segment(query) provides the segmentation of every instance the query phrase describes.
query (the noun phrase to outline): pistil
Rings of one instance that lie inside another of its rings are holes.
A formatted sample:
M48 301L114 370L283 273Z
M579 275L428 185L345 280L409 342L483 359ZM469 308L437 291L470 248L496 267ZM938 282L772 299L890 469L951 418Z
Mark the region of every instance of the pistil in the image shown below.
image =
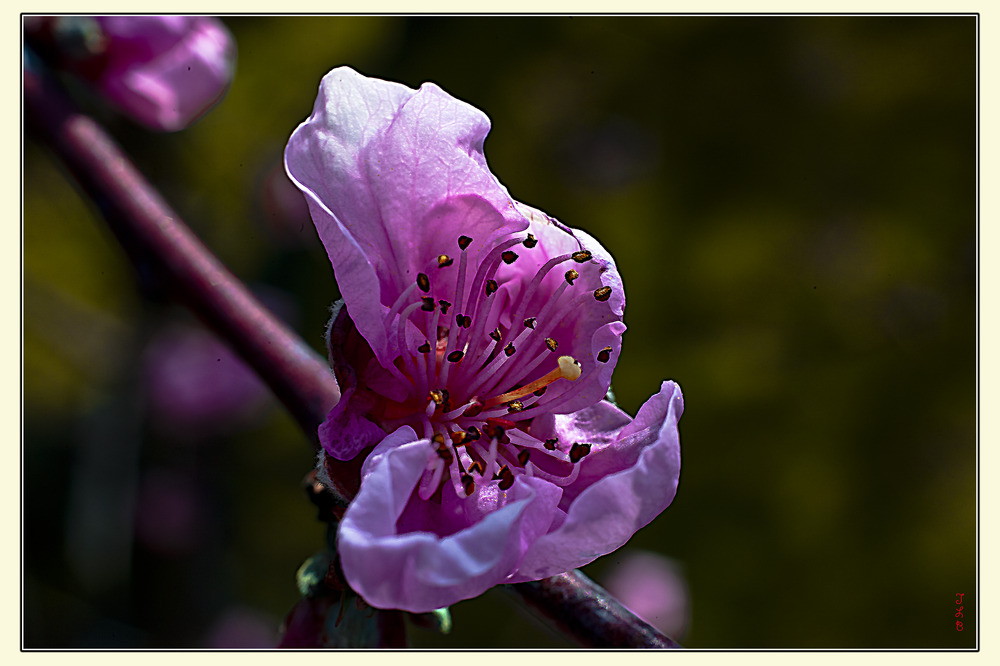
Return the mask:
M558 358L557 367L542 377L524 386L488 399L483 404L485 408L516 400L548 386L559 379L574 381L580 377L582 370L580 363L570 356L565 355Z

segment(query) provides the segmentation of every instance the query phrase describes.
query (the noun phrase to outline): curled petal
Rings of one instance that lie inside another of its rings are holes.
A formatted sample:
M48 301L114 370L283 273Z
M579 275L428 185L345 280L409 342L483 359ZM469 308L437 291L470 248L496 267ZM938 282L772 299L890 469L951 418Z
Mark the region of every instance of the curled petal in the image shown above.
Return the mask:
M522 479L502 498L493 495L493 506L483 506L483 498L453 499L449 508L468 512L456 520L457 530L443 536L429 530L401 532L397 524L410 502L431 450L429 440L418 440L412 429L403 427L387 437L371 454L364 465L361 490L347 510L338 532L338 550L348 582L371 606L382 608L396 608L414 612L425 612L476 596L514 573L525 547L546 531L557 510L560 492L558 488L538 479Z
M581 566L621 546L640 528L644 526L670 504L676 492L680 468L680 452L677 422L683 410L683 400L679 386L669 381L663 383L660 392L649 399L641 408L635 421L621 428L614 440L602 447L612 453L584 458L580 477L576 482L578 493L568 505L566 519L558 528L537 540L526 553L512 582L536 580ZM635 455L633 464L594 479L595 467L605 471L609 464L620 467Z

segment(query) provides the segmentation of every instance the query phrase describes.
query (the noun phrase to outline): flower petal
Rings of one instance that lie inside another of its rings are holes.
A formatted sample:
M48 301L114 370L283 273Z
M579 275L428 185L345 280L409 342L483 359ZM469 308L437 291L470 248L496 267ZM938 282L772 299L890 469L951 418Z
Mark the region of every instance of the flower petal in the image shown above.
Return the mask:
M312 115L292 134L285 153L286 170L294 183L304 192L314 221L332 263L338 284L353 319L383 365L391 362L382 315L423 267L429 252L445 253L426 241L432 239L456 242L463 216L453 215L457 201L470 196L481 200L492 212L493 233L510 233L528 226L499 182L489 172L481 149L490 124L485 114L447 94L430 82L416 91L396 83L367 78L344 66L324 76Z
M361 490L347 510L338 532L338 547L345 576L350 584L370 605L380 608L397 608L413 612L425 612L476 596L506 579L515 569L525 549L548 529L560 496L559 488L538 479L521 479L509 490L497 509L479 505L476 497L465 500L472 504L458 530L446 536L435 533L433 525L427 525L424 531L401 532L397 523L412 498L432 448L429 440L418 440L411 427L403 427L387 437L376 448L365 462Z
M676 492L680 469L680 449L677 423L683 410L683 399L679 386L669 381L662 383L660 392L652 397L641 407L635 420L622 428L608 447L606 456L594 454L583 459L580 477L574 485L582 489L569 505L566 518L559 528L538 539L527 552L512 582L536 580L581 566L620 547L640 528L647 524L670 504ZM635 464L607 474L608 466L618 466L633 456Z
M320 442L326 452L337 460L346 461L350 460L367 447L375 445L385 437L385 432L377 425L363 416L370 408L364 404L365 392L357 392L354 387L343 388L340 400L330 411L322 424L317 428Z
M168 131L183 129L203 115L223 96L234 74L236 53L234 40L223 24L215 18L200 16L112 16L97 18L108 40L107 66L96 84L107 98L135 120L153 129Z

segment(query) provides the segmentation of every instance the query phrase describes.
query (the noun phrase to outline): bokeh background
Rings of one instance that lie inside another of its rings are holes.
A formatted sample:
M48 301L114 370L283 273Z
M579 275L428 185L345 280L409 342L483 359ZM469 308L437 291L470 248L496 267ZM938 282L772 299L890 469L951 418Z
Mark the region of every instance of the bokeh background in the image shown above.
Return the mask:
M188 131L156 136L131 125L77 91L183 217L230 268L317 349L337 285L302 202L283 176L280 159L287 136L310 112L321 75L338 64L415 86L428 79L487 112L494 124L485 151L493 171L514 196L596 236L615 255L626 285L628 330L613 386L620 404L632 414L666 377L684 388L681 486L674 504L621 550L585 567L585 574L606 583L629 555L643 550L669 557L691 604L675 633L689 647L970 647L979 619L967 613L964 633L954 630L955 594L964 593L966 613L976 603L976 30L974 17L680 17L225 17L240 49L236 80L220 105ZM278 624L297 599L295 569L323 546L324 532L299 484L312 464L311 448L290 417L192 317L139 280L99 217L44 148L27 136L23 164L23 638L26 647L181 647L274 645ZM501 589L453 606L454 629L447 637L412 628L411 643L426 647L561 647L569 644L525 615Z

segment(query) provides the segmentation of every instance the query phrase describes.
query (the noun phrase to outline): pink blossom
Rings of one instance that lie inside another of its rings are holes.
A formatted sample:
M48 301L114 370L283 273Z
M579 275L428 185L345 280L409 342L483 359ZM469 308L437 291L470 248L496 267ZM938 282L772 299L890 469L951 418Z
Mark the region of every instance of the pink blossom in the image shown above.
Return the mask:
M673 501L681 464L677 423L684 405L679 386L667 380L633 419L605 399L620 350L625 299L621 279L611 255L593 238L513 199L488 169L482 149L490 125L486 115L428 82L416 91L399 84L367 78L344 66L324 77L312 115L294 131L286 150L286 171L304 194L344 299L328 334L331 358L343 395L319 430L326 457L345 461L371 449L363 465L361 489L340 522L337 545L346 580L371 606L425 612L475 596L496 584L535 580L576 568L618 548Z
M95 81L97 87L111 102L132 119L155 130L174 131L185 128L199 118L221 99L233 78L236 55L235 43L230 33L218 19L202 16L101 16L95 18L103 33L104 45L104 67Z
M623 556L611 570L604 582L606 589L634 613L672 638L682 639L686 632L690 621L690 595L679 565L672 560L652 552L634 551Z

